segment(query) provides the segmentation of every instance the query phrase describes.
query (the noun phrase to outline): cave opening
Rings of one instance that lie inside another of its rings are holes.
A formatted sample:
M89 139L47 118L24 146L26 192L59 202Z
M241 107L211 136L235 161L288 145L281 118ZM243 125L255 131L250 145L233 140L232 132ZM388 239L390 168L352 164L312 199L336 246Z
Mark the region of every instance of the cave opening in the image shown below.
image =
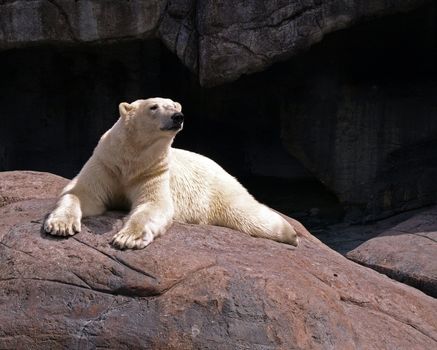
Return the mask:
M351 178L341 178L323 168L343 161L337 156L358 157L359 169L365 169L378 188L381 177L392 169L375 158L346 151L358 136L352 135L350 144L337 142L331 123L338 123L341 112L353 123L355 115L363 115L367 123L379 123L391 113L404 115L393 122L406 137L400 141L394 137L388 141L381 128L365 145L393 142L414 145L421 141L427 141L426 155L437 143L437 106L435 102L437 83L435 5L429 5L410 13L389 16L328 35L323 41L299 56L274 65L265 71L240 78L235 82L212 88L199 87L196 76L190 72L158 41L129 41L95 46L89 45L56 47L47 45L32 48L8 50L0 53L0 103L2 107L0 134L0 170L30 169L50 172L70 178L76 174L91 154L99 138L118 118L118 106L120 102L155 96L169 97L182 103L186 117L185 129L176 137L175 146L203 154L215 160L244 184L257 198L276 209L299 220L313 231L343 219L344 215L353 220L365 217L369 213L365 207L375 194L367 188L357 188L357 197L350 193ZM429 162L430 156L417 165L428 174L436 173L437 165ZM435 201L435 195L429 195L427 201L414 202L416 207ZM316 145L309 155L298 148L309 144ZM393 146L384 157L389 158L400 150ZM408 132L421 123L414 135ZM410 183L414 175L401 180ZM346 104L339 103L346 95L348 100ZM417 111L422 118L414 118ZM342 190L334 194L336 186ZM334 142L324 142L327 137ZM370 124L363 123L363 130Z

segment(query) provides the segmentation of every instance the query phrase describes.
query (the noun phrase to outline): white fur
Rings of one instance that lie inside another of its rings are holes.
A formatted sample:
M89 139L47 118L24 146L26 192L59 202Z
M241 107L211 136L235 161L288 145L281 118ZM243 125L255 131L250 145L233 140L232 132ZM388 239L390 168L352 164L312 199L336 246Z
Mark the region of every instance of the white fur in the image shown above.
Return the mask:
M181 105L168 99L153 98L145 100L138 100L131 104L121 103L119 107L120 117L113 127L102 136L93 154L77 176L65 187L55 209L48 217L44 225L45 231L54 235L72 235L80 231L80 222L82 217L101 214L109 208L130 208L129 216L121 230L113 238L113 244L121 248L143 248L152 242L154 238L166 232L173 221L200 224L208 224L229 227L249 234L256 237L262 237L295 245L299 242L296 233L290 224L278 214L256 201L239 182L216 163L210 159L195 153L170 147L178 130L167 130L168 125L172 125L172 115L177 112L181 112Z

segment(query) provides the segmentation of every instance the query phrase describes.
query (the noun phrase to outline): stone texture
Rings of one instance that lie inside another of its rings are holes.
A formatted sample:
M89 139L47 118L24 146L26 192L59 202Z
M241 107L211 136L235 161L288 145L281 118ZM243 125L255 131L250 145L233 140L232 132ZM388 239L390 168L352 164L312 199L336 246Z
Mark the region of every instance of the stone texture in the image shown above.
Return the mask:
M352 209L347 217L352 221L373 219L435 203L437 191L437 159L434 151L437 146L437 140L434 136L437 130L437 122L435 108L422 103L424 95L417 96L415 92L416 86L403 86L403 91L398 87L391 86L387 89L375 87L373 93L370 86L353 86L346 84L332 88L332 96L314 96L315 91L309 88L301 100L284 103L282 136L287 149L303 163L323 183L335 193L345 208ZM436 88L430 87L428 96L432 96L437 92ZM396 97L402 95L403 99Z
M0 22L0 47L4 49L45 44L81 44L137 38L151 38L158 25L160 16L165 5L164 1L143 1L137 0L127 1L107 1L89 0L81 1L59 0L42 0L24 1L16 0L10 1L6 0L0 2L0 11L2 15Z
M197 73L202 85L216 85L237 79L240 75L262 70L274 63L291 57L321 40L327 33L350 26L361 20L412 9L427 2L426 0L399 0L362 2L355 0L320 0L290 1L278 0L237 2L229 0L215 1L174 0L162 1L102 1L92 0L80 1L58 0L13 1L5 0L0 2L0 49L49 43L58 44L99 43L116 40L159 37L166 45L191 70Z
M436 52L435 40L424 33L436 33L434 5L411 13L369 23L334 34L289 65L294 68L286 72L297 82L296 87L290 82L282 97L281 116L282 123L281 134L285 147L313 174L336 195L346 210L346 220L355 222L379 219L409 210L435 204L437 199L437 159L435 151L437 144L437 109L432 101L437 93L437 70L432 58ZM396 27L396 34L389 34Z
M207 85L212 85L235 79L242 75L265 69L274 62L281 61L299 53L322 40L325 34L350 26L365 18L380 16L399 11L407 11L427 1L359 1L343 0L339 1L325 0L312 0L298 1L276 0L240 2L229 0L223 0L218 3L214 1L201 1L197 11L200 22L197 28L199 35L199 77L202 84Z
M56 198L60 193L63 188L68 182L66 179L53 174L33 171L9 171L7 172L0 172L0 207L1 207L14 202L31 199Z
M406 220L391 227L386 229L377 236L365 242L350 252L346 255L349 259L376 270L389 276L394 279L413 286L436 298L437 296L437 206L433 208L419 212Z
M0 250L0 348L88 348L221 349L354 349L358 348L379 349L434 349L437 345L437 301L415 289L391 280L385 276L350 261L326 247L313 237L297 222L290 219L302 238L302 244L297 248L262 239L255 239L229 229L209 226L175 224L168 233L142 251L121 251L113 249L108 243L110 238L121 225L123 213L112 213L84 220L83 232L68 239L59 239L43 234L40 229L44 214L54 203L53 199L24 199L1 207Z

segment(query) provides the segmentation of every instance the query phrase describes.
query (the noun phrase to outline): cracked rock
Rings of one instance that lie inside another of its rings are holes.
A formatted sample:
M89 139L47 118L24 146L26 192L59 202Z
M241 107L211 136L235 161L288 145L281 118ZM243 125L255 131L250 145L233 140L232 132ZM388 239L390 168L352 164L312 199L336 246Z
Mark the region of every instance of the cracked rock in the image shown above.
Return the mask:
M301 236L301 245L297 248L265 239L257 239L229 229L211 226L174 224L168 233L143 250L117 250L109 245L110 238L120 227L125 214L111 212L102 216L84 219L82 232L68 239L51 237L41 232L41 223L56 201L51 193L45 192L43 187L35 188L30 195L17 196L12 187L13 196L3 189L2 195L17 198L0 209L0 348L121 348L186 349L199 348L222 349L320 349L324 348L435 349L437 345L436 314L437 300L413 288L394 281L383 275L354 263L328 248L312 236L296 221L289 219ZM15 172L18 186L30 187L36 173ZM49 174L39 174L41 181L56 186L65 181ZM11 177L11 173L1 173L0 182Z

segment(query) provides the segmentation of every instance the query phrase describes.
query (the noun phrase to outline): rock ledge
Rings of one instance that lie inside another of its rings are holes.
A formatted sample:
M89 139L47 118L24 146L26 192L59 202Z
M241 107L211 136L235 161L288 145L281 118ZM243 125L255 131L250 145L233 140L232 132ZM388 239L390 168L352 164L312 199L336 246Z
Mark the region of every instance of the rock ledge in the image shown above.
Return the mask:
M325 246L312 236L297 222L290 219L303 239L299 249L265 239L255 239L229 229L209 226L175 224L168 233L142 251L118 251L107 243L122 223L123 213L110 213L99 217L84 219L82 233L68 239L57 239L41 232L42 219L54 204L50 192L46 198L41 198L28 199L25 195L19 200L1 207L0 244L0 348L93 348L98 347L121 348L187 349L191 348L238 349L320 349L324 348L435 349L437 345L437 301L413 288L394 281L374 271L351 262ZM35 174L14 173L20 180L15 187L31 185ZM58 187L63 180L48 174L42 174L46 182ZM0 180L5 176L10 178L11 173L1 173ZM1 196L8 195L3 189Z

